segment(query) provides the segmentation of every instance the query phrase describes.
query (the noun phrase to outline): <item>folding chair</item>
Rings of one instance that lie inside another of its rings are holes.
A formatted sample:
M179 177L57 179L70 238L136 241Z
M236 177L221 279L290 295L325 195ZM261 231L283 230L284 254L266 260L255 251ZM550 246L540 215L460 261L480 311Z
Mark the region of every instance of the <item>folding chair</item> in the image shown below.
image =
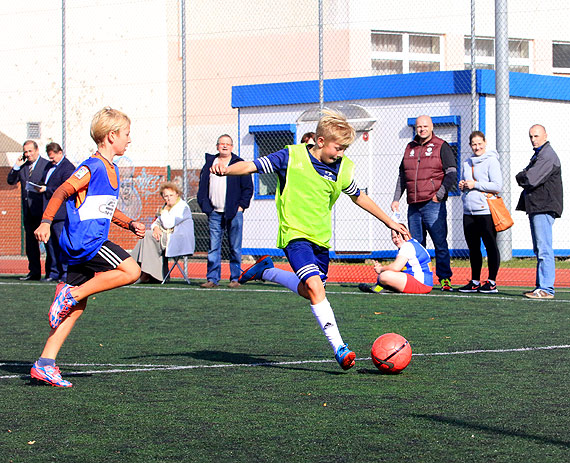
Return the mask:
M187 256L174 256L170 258L172 258L174 262L168 271L161 284L163 284L169 279L170 275L176 266L178 268L181 273L187 284L191 285L191 282L186 273L184 270L184 268L180 265L179 260ZM168 267L168 259L169 258L165 257L166 262Z

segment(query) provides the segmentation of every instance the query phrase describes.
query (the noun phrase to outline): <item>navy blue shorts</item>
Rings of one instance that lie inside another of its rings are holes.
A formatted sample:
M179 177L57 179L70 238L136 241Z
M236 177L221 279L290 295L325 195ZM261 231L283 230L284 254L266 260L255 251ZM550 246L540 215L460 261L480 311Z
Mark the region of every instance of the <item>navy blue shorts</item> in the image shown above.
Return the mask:
M318 275L324 283L327 278L328 269L330 260L328 248L322 247L306 240L298 239L290 242L284 249L285 254L293 270L299 279L304 282L310 277Z

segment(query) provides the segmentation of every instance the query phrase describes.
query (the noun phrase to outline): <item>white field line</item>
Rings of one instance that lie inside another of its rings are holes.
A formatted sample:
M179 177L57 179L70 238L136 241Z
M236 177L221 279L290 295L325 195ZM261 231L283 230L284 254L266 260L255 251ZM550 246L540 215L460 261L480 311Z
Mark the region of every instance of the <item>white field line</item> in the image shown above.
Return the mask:
M119 373L142 372L172 370L184 370L218 368L266 367L309 364L333 363L337 360L327 359L320 360L308 360L284 362L267 362L244 364L225 364L203 365L176 365L110 364L98 364L62 363L58 366L65 366L76 367L80 366L91 367L115 367L115 368L104 370L93 370L66 372L64 376L83 375L108 374ZM487 350L481 349L450 352L420 353L415 353L412 355L418 357L437 356L462 355L521 352L562 349L569 349L570 345L553 345L551 346L544 346L504 349L491 349ZM30 375L3 375L0 379L26 379ZM24 366L31 367L30 363L3 362L0 366ZM369 357L355 359L359 361L366 361L371 359ZM116 368L118 367L128 367L129 369Z
M458 298L469 298L476 297L480 299L489 298L510 301L517 301L531 303L536 303L536 300L526 298L521 295L520 297L512 296L500 296L488 294L483 297L479 295L475 296L472 294L446 293L443 295L436 287L431 294L411 294L389 293L372 295L367 293L352 291L331 291L327 293L329 296L340 295L347 295L363 297L384 297L388 296L407 297L435 297ZM194 291L244 293L260 292L271 293L291 293L286 289L280 289L278 285L268 284L268 289L252 288L250 289L244 286L238 289L232 289L221 287L214 289L206 289L198 287L194 285L182 287L175 287L167 285L158 286L144 285L133 285L115 289L115 290L124 290L125 288L150 291ZM16 285L20 286L24 285L33 286L47 286L47 283L0 282L0 286L5 285L9 286ZM541 303L552 303L569 304L570 300L555 299L548 299L540 300ZM559 293L568 293L568 290L558 290Z

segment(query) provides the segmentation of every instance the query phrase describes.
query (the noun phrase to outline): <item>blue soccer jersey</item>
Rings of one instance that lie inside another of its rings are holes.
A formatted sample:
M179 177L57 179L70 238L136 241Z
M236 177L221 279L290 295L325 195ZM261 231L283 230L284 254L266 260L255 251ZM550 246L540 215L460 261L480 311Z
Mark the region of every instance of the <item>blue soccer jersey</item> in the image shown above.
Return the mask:
M63 255L71 265L89 261L98 253L102 245L107 241L110 225L118 202L120 182L118 169L115 164L115 170L117 178L117 185L115 189L111 184L107 170L103 160L94 156L83 162L77 169L73 175L78 176L90 173L90 180L84 201L80 205L76 204L76 195L71 196L66 200L67 217L60 241Z
M431 259L426 249L415 239L411 239L402 244L398 254L407 258L408 260L402 272L409 274L421 283L422 283L428 286L433 286L433 274L431 268Z
M289 150L285 148L281 150L258 158L253 161L259 173L276 173L279 178L280 189L282 190L286 183L287 168L289 161ZM340 167L341 161L340 159L331 164L326 164L316 159L307 148L307 153L312 164L319 175L332 181L336 181ZM360 196L360 191L353 179L351 184L343 190L344 193L353 196Z

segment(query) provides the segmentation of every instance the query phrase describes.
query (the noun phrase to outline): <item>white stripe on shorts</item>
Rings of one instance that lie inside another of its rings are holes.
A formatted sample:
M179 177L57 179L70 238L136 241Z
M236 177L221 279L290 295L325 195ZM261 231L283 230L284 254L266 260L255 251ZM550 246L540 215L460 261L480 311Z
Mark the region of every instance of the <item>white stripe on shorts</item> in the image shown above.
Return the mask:
M112 251L107 247L105 246L101 246L103 247L99 250L98 254L114 268L115 268L122 263L122 261L117 254Z
M313 264L308 264L308 265L301 267L296 273L299 279L302 280L304 276L305 276L310 273L314 273L315 271L320 275L321 273L317 265Z

